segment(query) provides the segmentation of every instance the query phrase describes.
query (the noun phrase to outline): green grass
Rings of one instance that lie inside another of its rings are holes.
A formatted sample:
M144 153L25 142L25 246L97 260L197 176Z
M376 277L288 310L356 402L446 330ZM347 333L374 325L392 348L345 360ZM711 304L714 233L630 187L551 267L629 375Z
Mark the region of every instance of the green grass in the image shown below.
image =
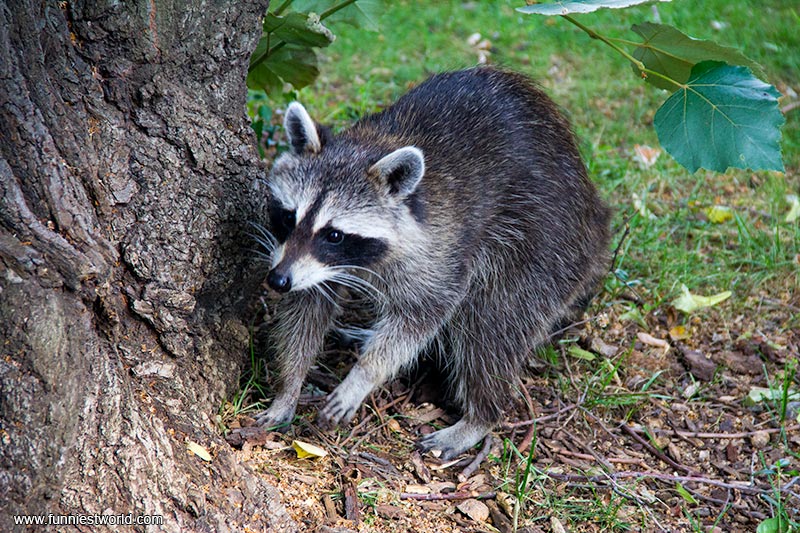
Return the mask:
M783 131L783 151L788 174L730 171L722 175L701 171L692 176L664 153L651 168L642 169L632 158L634 144L659 145L652 124L653 115L667 95L635 78L623 57L564 20L519 14L513 9L524 2L387 2L379 34L341 25L334 28L338 40L322 53L320 79L297 94L317 119L340 128L362 115L382 108L432 73L474 65L478 54L466 41L475 31L492 42L490 62L524 72L539 80L571 117L591 174L616 212L615 229L620 236L624 220L629 220L630 233L620 250L617 267L647 290L648 307L656 307L676 296L682 283L701 294L733 290L732 310L756 305L747 298L762 291L778 294L800 285L800 268L796 255L800 249L800 224L783 222L789 207L786 196L799 191L800 141L799 110L790 113ZM737 47L762 64L768 80L782 90L800 83L800 32L796 31L800 16L800 9L779 1L730 3L720 0L702 2L678 2L657 4L661 20L695 37ZM652 5L622 10L606 10L579 17L581 22L608 36L634 38L629 26L634 23L653 20ZM734 219L718 224L708 222L704 209L718 203L734 209ZM784 327L797 327L797 320Z

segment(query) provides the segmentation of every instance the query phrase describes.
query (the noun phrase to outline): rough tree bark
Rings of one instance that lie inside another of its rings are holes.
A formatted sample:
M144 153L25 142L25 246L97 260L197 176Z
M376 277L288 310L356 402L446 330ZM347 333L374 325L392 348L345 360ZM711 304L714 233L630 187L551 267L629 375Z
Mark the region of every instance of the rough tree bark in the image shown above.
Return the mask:
M0 531L13 531L12 514L160 514L166 522L151 531L295 531L294 525L277 500L277 492L237 462L218 433L213 419L222 399L235 385L247 358L247 310L260 279L247 254L246 221L259 218L259 180L263 173L245 113L245 74L268 0L225 2L161 0L68 0L64 1L0 0L0 417ZM208 448L214 458L209 464L186 452L190 439Z

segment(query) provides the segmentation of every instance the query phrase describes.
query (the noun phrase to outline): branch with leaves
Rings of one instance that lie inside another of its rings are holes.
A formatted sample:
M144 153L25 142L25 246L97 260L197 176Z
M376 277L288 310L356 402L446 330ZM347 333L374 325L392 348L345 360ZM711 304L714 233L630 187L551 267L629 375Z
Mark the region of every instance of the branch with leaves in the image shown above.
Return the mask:
M623 8L650 2L654 0L583 0L531 5L518 8L521 13L561 17L610 47L630 62L635 75L657 88L673 92L655 113L654 124L660 143L680 164L692 172L702 168L722 172L730 167L784 171L780 147L781 127L785 120L778 104L779 92L771 85L758 79L752 72L762 73L760 67L737 50L708 41L694 39L668 25L649 23L633 25L632 29L643 41L634 41L604 36L580 22L572 15L588 13L604 8ZM633 47L629 53L624 47Z

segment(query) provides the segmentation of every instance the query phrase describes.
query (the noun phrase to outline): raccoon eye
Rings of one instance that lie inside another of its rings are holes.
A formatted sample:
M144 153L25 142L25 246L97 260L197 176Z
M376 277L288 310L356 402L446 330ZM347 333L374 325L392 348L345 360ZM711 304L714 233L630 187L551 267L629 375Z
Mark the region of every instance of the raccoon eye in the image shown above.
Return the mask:
M281 215L281 221L283 225L287 228L293 228L295 224L295 213L292 211L284 211Z
M344 237L344 233L339 230L333 229L329 230L325 236L326 241L332 244L339 244L343 241Z

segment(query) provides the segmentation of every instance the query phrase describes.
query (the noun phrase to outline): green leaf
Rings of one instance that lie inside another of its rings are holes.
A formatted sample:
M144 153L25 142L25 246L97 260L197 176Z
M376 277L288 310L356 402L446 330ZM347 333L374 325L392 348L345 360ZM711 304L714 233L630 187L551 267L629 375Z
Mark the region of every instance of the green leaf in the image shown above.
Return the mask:
M574 357L588 361L592 361L596 358L595 354L582 348L578 346L573 344L567 350L568 353Z
M658 110L654 119L654 125L661 144L680 164L693 173L701 167L723 173L728 167L747 168L755 170L784 170L780 149L780 127L785 120L778 106L779 93L774 87L754 77L748 68L707 61L694 66L686 84L674 93Z
M745 56L737 49L719 45L710 41L695 39L668 25L647 23L633 25L631 29L643 38L643 42L637 46L633 53L634 57L644 63L645 67L664 75L681 84L688 81L693 66L706 60L717 60L733 65L747 66L756 71L760 71L759 65ZM647 82L659 88L673 91L678 87L673 83L658 76L651 75L646 78ZM632 67L636 75L640 75L639 69Z
M699 309L716 305L721 302L727 299L732 295L731 291L727 291L708 297L691 293L685 285L682 285L682 295L676 299L671 303L673 307L685 313L689 314Z
M309 14L292 12L280 17L269 12L265 17L263 27L263 33L271 33L270 40L274 45L279 41L308 47L326 47L334 41L335 37L329 29L320 23L318 16L313 13Z
M560 1L544 4L535 4L517 8L517 11L528 14L553 15L562 15L590 13L605 8L615 9L626 8L631 6L653 2L654 0L578 0L574 1ZM657 0L660 1L671 1L669 0Z
M326 20L330 22L341 22L370 31L379 31L379 19L385 8L383 0L358 0L329 16ZM300 12L315 12L321 14L330 8L340 4L342 2L333 2L329 0L295 0L292 4L292 10Z
M755 533L784 533L789 531L789 524L787 518L777 517L772 517L761 522L757 528Z
M289 83L297 90L313 82L319 74L316 55L312 49L287 45L272 53L266 60L255 66L251 62L251 69L248 74L247 81L247 87L254 89L262 89L268 94L275 94L282 91L284 82ZM257 58L257 52L252 56Z
M697 501L690 492L686 489L680 483L676 483L676 490L679 494L687 503L692 504L697 504Z

